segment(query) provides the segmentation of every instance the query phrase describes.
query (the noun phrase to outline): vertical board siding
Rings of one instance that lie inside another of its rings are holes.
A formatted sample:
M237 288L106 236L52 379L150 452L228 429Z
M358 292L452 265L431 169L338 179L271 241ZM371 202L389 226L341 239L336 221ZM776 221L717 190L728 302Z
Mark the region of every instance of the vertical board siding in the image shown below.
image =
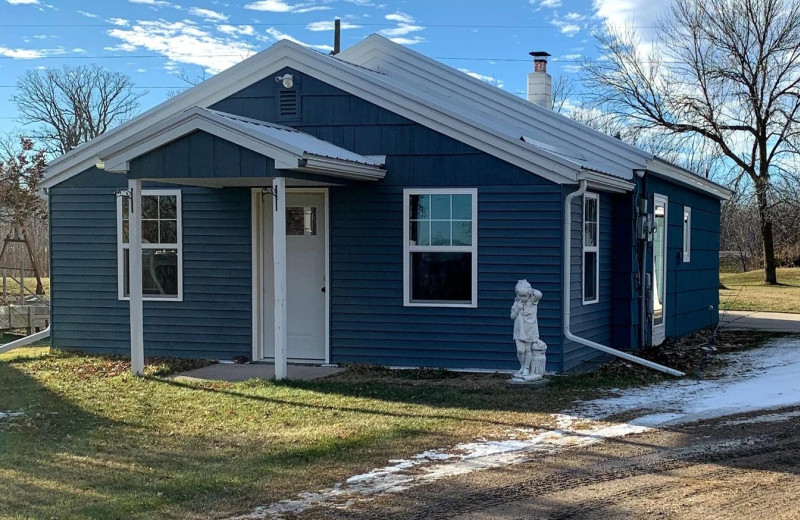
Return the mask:
M646 179L646 192L652 208L653 193L667 195L669 201L668 212L667 259L666 338L676 338L718 323L719 297L719 250L720 202L716 199L649 174ZM682 252L683 236L683 206L692 207L691 262L683 262ZM651 260L648 268L652 270Z
M571 286L570 290L571 308L571 319L570 330L577 336L605 345L610 345L612 318L612 282L613 212L612 197L604 193L599 193L599 302L590 304L583 304L583 197L576 197L571 204L572 229L571 240ZM564 355L563 370L567 371L579 368L581 364L603 355L599 351L567 340L564 346Z
M224 358L251 354L250 192L246 189L215 190L182 187L183 224L183 301L144 301L145 356ZM52 342L55 347L101 353L129 354L129 303L118 299L116 206L114 192L124 187L125 177L90 170L50 189L52 326ZM164 185L147 185L146 188L164 188Z

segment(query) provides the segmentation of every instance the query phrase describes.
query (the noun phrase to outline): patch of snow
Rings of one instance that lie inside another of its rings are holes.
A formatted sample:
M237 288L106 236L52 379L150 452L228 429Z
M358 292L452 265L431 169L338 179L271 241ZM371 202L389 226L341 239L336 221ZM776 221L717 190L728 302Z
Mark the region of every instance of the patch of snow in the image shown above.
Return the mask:
M733 425L754 424L761 423L782 422L796 417L800 417L800 410L796 411L776 414L761 415L756 417L745 419L725 421L723 425L729 426Z
M351 477L344 483L313 493L302 493L295 498L260 507L249 514L228 520L282 519L288 514L297 515L313 507L347 508L359 500L366 500L376 495L398 492L445 478L491 468L518 464L542 454L550 454L632 434L643 433L658 427L765 409L800 405L800 339L777 340L762 349L725 355L730 363L720 379L696 381L690 380L671 381L648 387L613 391L614 396L597 400L576 402L573 409L552 416L556 427L549 430L516 429L508 432L507 439L496 440L479 439L444 449L425 451L408 459L389 461L391 465ZM799 411L734 422L730 424L784 420L800 415ZM609 422L610 417L623 414L641 414L634 419L624 423Z

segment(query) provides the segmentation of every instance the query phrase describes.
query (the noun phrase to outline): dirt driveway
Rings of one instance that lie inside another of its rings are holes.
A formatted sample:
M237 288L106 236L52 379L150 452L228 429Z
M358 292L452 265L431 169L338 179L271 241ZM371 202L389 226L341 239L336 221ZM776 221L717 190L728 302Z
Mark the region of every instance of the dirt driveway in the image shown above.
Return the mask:
M526 463L464 475L362 503L347 511L328 509L319 512L309 511L303 518L350 519L435 519L488 520L580 518L743 518L800 519L800 407L727 417L631 435L556 454L536 458Z

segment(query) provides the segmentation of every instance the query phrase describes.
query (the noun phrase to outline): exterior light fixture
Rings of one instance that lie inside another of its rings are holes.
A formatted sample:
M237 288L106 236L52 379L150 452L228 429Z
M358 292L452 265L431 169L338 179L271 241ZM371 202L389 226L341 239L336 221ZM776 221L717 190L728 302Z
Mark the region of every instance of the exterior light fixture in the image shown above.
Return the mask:
M293 75L287 73L282 76L278 76L275 78L276 82L281 83L282 83L283 87L286 88L290 88L294 85L293 79Z

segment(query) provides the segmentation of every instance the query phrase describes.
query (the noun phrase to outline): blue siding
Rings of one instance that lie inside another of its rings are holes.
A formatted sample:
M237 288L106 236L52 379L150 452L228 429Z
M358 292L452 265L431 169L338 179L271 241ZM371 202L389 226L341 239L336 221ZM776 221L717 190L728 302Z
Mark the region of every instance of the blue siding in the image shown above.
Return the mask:
M599 302L591 304L583 304L583 255L582 251L583 235L583 197L577 197L572 201L571 270L571 331L576 335L604 345L611 345L612 309L612 249L612 231L613 213L612 196L599 192ZM563 370L567 371L579 367L582 363L590 361L601 355L597 350L572 342L566 342L564 348Z
M247 189L214 190L182 187L184 298L182 302L144 302L145 352L146 356L165 355L191 357L224 358L251 354L251 334L250 195ZM117 298L117 252L115 190L123 187L124 177L92 169L52 188L50 192L52 315L52 342L56 348L74 348L97 353L129 354L129 304Z
M387 155L387 177L383 182L330 189L331 260L331 353L333 362L369 362L396 365L497 368L517 368L509 313L516 281L525 277L545 294L539 308L541 332L550 349L548 370L561 370L560 291L562 188L470 147L291 69L279 73L293 73L302 95L302 117L296 122L281 122L363 155ZM478 187L479 307L477 309L403 307L403 201L403 187ZM270 77L217 104L212 108L246 116L275 121L275 100L279 87Z
M669 202L668 212L667 261L666 337L670 338L679 337L718 322L719 297L718 287L719 279L719 254L720 204L718 200L677 184L649 174L645 181L645 189L652 209L653 193L668 196ZM692 207L691 261L685 264L682 259L683 227L683 206Z

